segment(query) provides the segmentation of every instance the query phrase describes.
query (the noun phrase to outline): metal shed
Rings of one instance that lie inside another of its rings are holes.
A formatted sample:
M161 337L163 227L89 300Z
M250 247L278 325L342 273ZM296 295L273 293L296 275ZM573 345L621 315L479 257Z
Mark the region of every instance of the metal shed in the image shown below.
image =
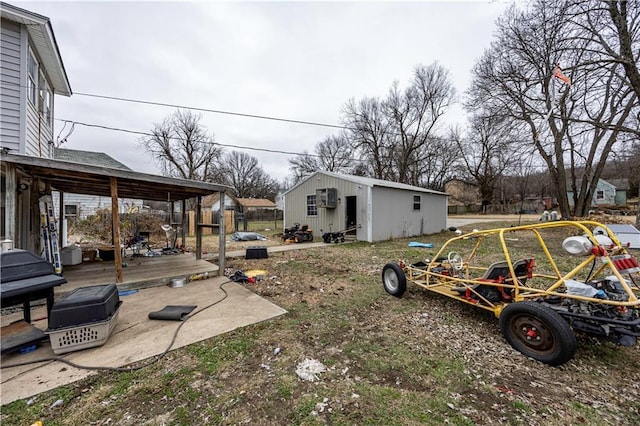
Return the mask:
M447 214L447 193L404 184L365 177L318 171L300 182L283 194L284 200L284 215L285 227L297 223L309 225L318 236L325 232L334 232L356 226L356 240L373 242L420 235L438 232L446 228Z

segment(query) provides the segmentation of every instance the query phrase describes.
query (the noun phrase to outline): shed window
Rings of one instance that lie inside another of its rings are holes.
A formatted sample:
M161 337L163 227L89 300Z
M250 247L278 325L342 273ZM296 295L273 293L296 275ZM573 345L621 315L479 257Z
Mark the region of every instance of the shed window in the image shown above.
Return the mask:
M605 191L603 190L597 190L596 193L596 199L599 200L604 200L605 198Z
M316 195L308 195L307 198L307 216L317 216L317 212Z
M414 195L413 198L413 210L416 211L420 211L421 209L421 196L419 195Z

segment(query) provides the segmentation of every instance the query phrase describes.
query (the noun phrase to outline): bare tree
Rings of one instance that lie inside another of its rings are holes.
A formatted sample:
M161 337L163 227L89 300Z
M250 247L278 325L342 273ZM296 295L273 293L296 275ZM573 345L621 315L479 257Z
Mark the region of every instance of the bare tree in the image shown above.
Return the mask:
M471 177L478 187L480 197L483 210L494 201L494 194L498 182L511 163L519 161L511 132L510 121L502 116L487 116L475 115L471 119L465 136L456 131L452 131L452 137L461 153L461 160L465 174Z
M263 198L273 200L279 188L279 183L266 174L255 157L238 151L232 151L225 154L222 163L220 170L220 178L221 182L230 186L235 189L236 195L240 198Z
M350 174L356 172L359 161L352 156L352 150L350 145L343 135L330 135L315 145L313 155L305 151L289 160L290 168L294 183L315 172L321 170L332 172Z
M177 110L159 124L155 124L150 136L142 138L140 142L144 148L153 158L160 167L163 175L193 180L205 180L212 175L222 154L222 149L215 145L214 134L208 135L205 127L200 124L200 116L188 110Z
M354 151L359 154L362 159L366 160L370 167L370 175L379 179L393 179L393 173L389 159L393 150L390 139L391 128L382 103L378 98L364 98L358 102L353 99L349 100L343 108L343 123L348 129L346 135Z
M496 40L474 67L471 105L482 105L497 114L505 114L517 123L528 126L533 149L546 164L555 187L562 216L584 215L589 206L604 165L621 132L626 132L631 112L637 107L637 99L620 78L620 65L616 63L596 67L592 65L599 56L589 48L590 39L576 37L576 27L570 20L570 6L566 3L554 3L538 0L526 11L520 11L513 7L499 20ZM567 181L574 195L572 210L567 193ZM558 63L563 63L564 71L559 68Z
M410 85L405 91L400 90L398 82L394 83L384 103L386 114L392 130L390 134L393 148L392 153L398 181L406 184L418 185L420 177L417 171L423 158L419 153L424 154L425 148L429 148L427 142L434 137L443 116L452 102L455 95L455 90L450 80L449 72L439 64L435 63L428 66L419 66L414 69L414 75Z

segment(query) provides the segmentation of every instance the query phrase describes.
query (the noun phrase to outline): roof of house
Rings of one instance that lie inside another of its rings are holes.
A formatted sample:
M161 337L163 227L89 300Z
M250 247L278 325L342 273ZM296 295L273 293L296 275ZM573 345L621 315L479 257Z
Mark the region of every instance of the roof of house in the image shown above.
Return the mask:
M54 158L58 160L82 164L131 171L133 170L105 153L88 151L54 148Z
M204 208L211 208L217 202L218 202L220 196L219 193L215 193L206 196L202 198L201 205ZM228 191L224 193L228 197L237 202L238 199L231 193ZM227 205L227 203L225 200L225 205Z
M274 202L267 199L245 198L237 198L237 202L244 207L249 208L249 207L260 208L274 208L277 206Z
M396 182L389 181L367 177L343 174L325 171L317 171L300 182L285 192L285 194L291 191L305 182L313 178L319 174L323 174L332 177L345 180L353 183L370 187L374 187L374 186L391 188L396 189L408 190L416 192L429 193L440 195L448 195L447 193L410 185Z
M617 188L615 189L622 190L628 190L629 188L629 179L623 178L621 179L606 179L608 180L605 180Z
M35 50L52 85L54 93L66 96L70 96L72 93L69 81L49 18L3 2L0 5L0 14L2 18L25 26L32 42L32 46Z

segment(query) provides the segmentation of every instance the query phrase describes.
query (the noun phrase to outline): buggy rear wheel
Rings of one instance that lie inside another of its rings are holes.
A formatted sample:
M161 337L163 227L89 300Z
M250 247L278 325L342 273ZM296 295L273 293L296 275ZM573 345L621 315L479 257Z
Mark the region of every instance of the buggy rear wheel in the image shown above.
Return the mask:
M572 359L576 351L577 343L575 336L569 325L560 315L549 308L534 302L518 302L506 306L500 315L500 325L503 336L513 348L527 356L549 365L555 366L560 365Z
M396 297L401 297L406 290L406 278L403 270L398 264L390 263L384 266L382 273L382 280L385 291L389 294Z

